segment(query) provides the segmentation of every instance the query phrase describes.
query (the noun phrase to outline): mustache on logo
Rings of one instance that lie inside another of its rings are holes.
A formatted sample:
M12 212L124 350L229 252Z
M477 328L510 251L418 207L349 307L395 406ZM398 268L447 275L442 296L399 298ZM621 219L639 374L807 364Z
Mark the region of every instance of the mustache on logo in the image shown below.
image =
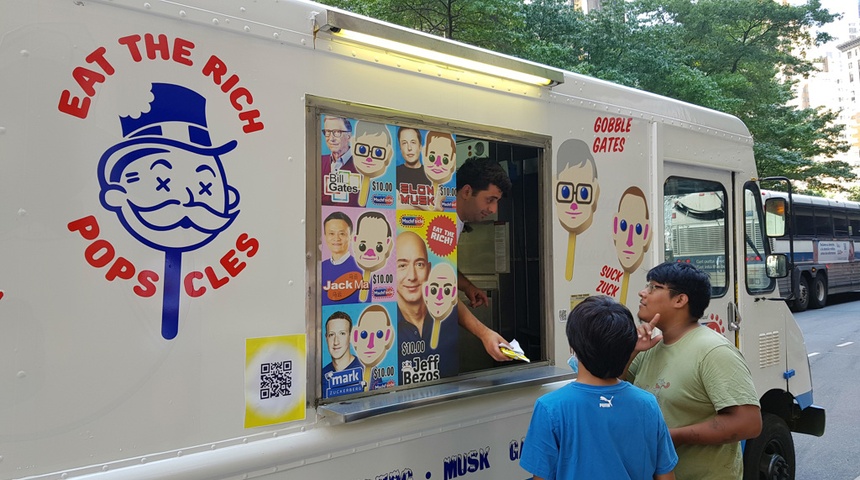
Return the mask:
M143 225L155 231L170 231L178 228L193 229L208 234L213 234L219 232L237 216L238 211L232 213L218 212L207 204L193 201L182 204L177 200L172 199L150 207L141 207L129 202L133 212Z

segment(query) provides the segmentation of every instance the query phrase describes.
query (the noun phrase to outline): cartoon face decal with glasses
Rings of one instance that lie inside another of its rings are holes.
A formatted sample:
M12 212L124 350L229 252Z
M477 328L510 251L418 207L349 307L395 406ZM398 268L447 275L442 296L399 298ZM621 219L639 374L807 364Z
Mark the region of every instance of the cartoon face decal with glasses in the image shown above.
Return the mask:
M641 264L644 259L644 254L649 248L651 241L650 221L647 203L645 195L639 187L631 186L622 194L617 213L613 221L613 237L618 258L624 271L619 302L625 305L630 272L634 272Z
M576 236L584 231L591 225L597 205L600 190L597 178L597 171L595 161L588 145L584 141L576 139L567 139L559 148L557 159L558 168L556 177L555 190L556 214L563 228L569 232L568 253L565 274L567 280L572 280Z
M383 175L387 169L393 154L393 143L391 134L385 125L364 121L358 121L355 127L355 141L353 147L353 156L357 172L363 175L361 191L359 199L359 206L366 206L370 186L369 180Z

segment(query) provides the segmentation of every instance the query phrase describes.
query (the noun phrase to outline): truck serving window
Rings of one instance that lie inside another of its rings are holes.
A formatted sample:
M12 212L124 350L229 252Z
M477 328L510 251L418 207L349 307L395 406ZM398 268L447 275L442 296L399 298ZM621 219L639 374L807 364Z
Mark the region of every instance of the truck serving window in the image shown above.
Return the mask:
M724 295L727 290L726 260L727 256L726 195L722 184L711 181L678 177L669 177L664 184L664 210L666 230L665 253L665 260L691 263L709 274L712 290L712 298Z
M309 192L318 202L309 202L308 217L316 219L309 243L317 246L308 270L313 272L309 331L316 331L315 374L309 381L317 386L317 403L324 404L447 383L494 374L498 370L547 365L545 270L545 234L541 211L545 155L549 140L538 136L405 114L317 99L308 109ZM487 159L507 174L512 186L493 213L463 225L457 214L458 173L466 161L473 158ZM470 302L458 284L458 271L486 293L489 304L469 309L479 322L509 340L516 339L531 363L494 361L478 338L459 325L458 304Z

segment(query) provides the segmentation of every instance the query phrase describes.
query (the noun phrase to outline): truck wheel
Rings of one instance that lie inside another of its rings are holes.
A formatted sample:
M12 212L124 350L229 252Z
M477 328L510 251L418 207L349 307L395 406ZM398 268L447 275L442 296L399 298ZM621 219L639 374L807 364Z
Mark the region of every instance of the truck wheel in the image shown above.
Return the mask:
M796 467L793 440L790 430L782 418L769 413L762 413L763 424L761 433L757 438L746 441L744 452L744 480L794 480Z
M811 289L809 297L809 307L815 309L825 307L827 300L827 286L822 274L818 274L812 281Z
M792 303L792 310L796 312L803 312L808 308L810 300L810 291L808 281L806 276L801 276L799 281L797 294Z

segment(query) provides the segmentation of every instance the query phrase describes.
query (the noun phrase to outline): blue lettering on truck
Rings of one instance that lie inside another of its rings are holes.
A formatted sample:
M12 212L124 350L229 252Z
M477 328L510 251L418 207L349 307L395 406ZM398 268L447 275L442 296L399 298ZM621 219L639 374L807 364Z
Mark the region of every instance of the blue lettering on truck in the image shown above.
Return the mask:
M469 452L444 458L444 480L454 479L475 472L490 468L489 459L489 445L485 449L473 450Z

